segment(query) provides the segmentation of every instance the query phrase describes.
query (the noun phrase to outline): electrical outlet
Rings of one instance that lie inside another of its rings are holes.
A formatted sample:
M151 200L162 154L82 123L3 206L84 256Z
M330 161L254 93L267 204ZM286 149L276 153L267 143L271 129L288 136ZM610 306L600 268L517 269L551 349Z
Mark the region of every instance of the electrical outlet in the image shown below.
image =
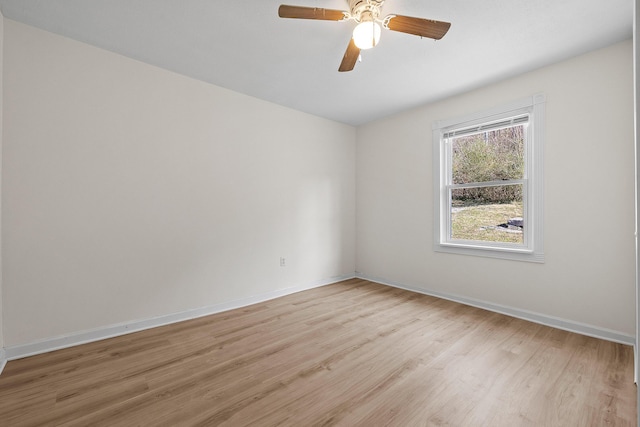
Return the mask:
M286 265L286 259L284 257L280 257L280 265L281 267L285 267Z

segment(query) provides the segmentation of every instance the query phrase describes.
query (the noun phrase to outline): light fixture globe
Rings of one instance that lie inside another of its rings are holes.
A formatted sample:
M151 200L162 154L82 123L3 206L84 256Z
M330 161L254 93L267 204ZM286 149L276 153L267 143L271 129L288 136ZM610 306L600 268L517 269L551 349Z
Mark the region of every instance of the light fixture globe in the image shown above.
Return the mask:
M356 46L362 50L369 49L377 45L380 39L381 31L381 27L377 22L371 21L365 21L358 24L353 31L353 39Z

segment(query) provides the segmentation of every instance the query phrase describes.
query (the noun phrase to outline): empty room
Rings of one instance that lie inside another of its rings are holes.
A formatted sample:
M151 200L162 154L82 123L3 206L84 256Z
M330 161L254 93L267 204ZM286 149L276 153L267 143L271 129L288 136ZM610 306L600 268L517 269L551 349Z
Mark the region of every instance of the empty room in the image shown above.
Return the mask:
M637 426L637 279L636 66L635 3L630 0L592 1L334 0L248 1L193 0L0 0L1 225L0 230L0 425L5 426L575 426Z

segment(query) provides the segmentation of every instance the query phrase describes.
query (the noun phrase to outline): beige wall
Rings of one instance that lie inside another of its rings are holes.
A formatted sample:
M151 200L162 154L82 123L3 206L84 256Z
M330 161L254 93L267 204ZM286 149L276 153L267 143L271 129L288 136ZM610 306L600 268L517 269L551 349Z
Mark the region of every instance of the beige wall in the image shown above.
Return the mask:
M612 331L633 338L635 333L634 174L632 44L631 40L474 91L363 126L358 129L357 158L357 271L362 275L401 285L483 302ZM546 95L546 140L544 150L545 210L544 214L545 264L537 264L433 252L432 122L477 112L541 92Z
M3 176L4 335L6 348L58 336L228 302L300 285L311 285L345 275L352 276L355 269L355 128L297 112L194 80L5 19L5 128ZM286 267L279 267L280 257L286 257Z

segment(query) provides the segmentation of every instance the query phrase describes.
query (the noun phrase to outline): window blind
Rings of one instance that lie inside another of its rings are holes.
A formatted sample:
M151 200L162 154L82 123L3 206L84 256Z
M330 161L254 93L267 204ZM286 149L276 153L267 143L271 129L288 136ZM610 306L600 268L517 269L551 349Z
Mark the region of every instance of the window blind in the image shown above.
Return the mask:
M528 123L529 119L529 115L527 113L526 115L518 116L496 122L465 128L452 130L443 134L443 138L447 139L455 137L466 136L478 133L486 132Z

